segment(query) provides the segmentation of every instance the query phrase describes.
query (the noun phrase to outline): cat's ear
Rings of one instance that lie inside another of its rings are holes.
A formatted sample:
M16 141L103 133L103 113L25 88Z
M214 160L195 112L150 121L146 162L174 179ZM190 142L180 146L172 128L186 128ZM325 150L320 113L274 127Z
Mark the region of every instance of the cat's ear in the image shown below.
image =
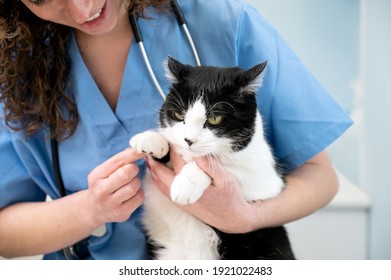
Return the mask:
M264 62L259 64L255 66L248 70L242 72L238 75L237 80L238 85L240 85L242 94L243 93L255 93L262 85L263 78L264 74L267 63L266 61Z
M169 56L167 60L164 63L165 70L165 74L168 80L173 84L178 83L178 82L183 80L190 72L192 68L192 66L183 64L178 61L170 56Z

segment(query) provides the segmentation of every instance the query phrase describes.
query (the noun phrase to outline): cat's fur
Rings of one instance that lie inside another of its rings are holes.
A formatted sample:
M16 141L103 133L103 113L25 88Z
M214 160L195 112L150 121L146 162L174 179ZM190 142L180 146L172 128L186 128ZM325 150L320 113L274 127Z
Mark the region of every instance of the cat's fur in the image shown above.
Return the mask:
M194 67L182 64L170 57L166 65L166 73L172 83L172 87L160 111L160 131L147 131L133 137L129 143L137 150L161 158L168 154L171 144L187 163L175 178L170 190L172 201L163 195L154 185L148 170L144 179L145 196L143 221L150 243L153 257L160 259L295 259L284 227L262 229L244 234L227 234L213 228L174 205L173 201L180 204L193 203L199 199L205 190L211 183L211 178L196 165L192 158L204 156L214 157L238 182L244 198L249 202L268 199L279 195L285 184L284 179L278 171L271 151L264 137L262 119L257 109L255 92L262 82L262 73L267 63L260 64L246 71L238 68Z

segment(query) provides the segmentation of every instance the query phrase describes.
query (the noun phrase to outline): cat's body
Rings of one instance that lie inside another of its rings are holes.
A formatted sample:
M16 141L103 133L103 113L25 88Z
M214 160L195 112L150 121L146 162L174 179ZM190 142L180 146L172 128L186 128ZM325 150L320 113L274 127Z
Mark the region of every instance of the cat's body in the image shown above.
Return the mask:
M259 85L261 74L266 64L261 64L247 71L236 68L194 67L183 65L170 58L167 66L169 76L173 86L160 112L160 131L148 131L137 135L129 141L135 149L152 155L158 158L164 157L169 151L168 144L175 147L175 151L180 154L187 163L175 179L171 187L171 199L164 196L154 185L148 170L144 181L145 197L143 222L151 245L153 258L162 259L293 259L294 256L284 227L264 229L245 234L226 234L215 229L177 207L173 202L183 204L192 203L198 200L204 191L211 183L211 179L194 163L193 158L203 156L212 157L220 163L226 172L236 179L244 198L248 201L263 200L275 197L281 192L285 184L282 177L277 170L275 161L271 151L264 138L262 119L257 109L255 97L255 90Z

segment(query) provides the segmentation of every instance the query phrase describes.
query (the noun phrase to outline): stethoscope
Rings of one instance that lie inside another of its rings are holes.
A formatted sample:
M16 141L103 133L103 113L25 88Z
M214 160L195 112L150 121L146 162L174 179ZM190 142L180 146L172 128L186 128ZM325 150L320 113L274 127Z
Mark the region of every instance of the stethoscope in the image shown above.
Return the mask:
M148 71L151 78L156 88L164 101L165 99L165 94L162 89L155 75L144 47L142 36L138 23L137 16L133 11L131 11L129 17L130 22L132 29L134 37L139 47L142 54L143 59ZM181 26L185 33L193 53L197 66L201 66L200 59L195 45L191 35L187 26L185 18L179 5L176 0L171 0L170 5L173 11L177 21L180 26Z
M164 101L165 99L165 95L158 81L157 80L147 55L143 44L142 35L137 22L137 17L135 13L131 11L129 16L130 22L135 39L140 48L145 64L156 88ZM51 144L52 164L57 187L61 198L62 197L66 196L65 186L62 177L59 161L58 143L55 139L51 139ZM197 66L201 65L200 59L191 35L189 31L183 14L176 0L171 0L170 4L175 15L178 23L181 26L185 33L192 50ZM87 246L88 242L88 237L75 244L63 249L63 254L66 259L84 259L90 256ZM106 226L104 225L91 234L92 236L99 237L103 236L106 232Z

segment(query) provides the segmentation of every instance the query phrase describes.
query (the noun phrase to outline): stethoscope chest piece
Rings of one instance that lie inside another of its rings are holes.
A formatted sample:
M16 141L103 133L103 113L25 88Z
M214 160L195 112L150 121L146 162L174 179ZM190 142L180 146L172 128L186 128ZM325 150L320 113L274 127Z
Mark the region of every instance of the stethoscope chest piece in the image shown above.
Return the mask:
M100 227L93 231L91 235L97 237L101 237L105 235L107 231L107 228L105 224L101 226Z

